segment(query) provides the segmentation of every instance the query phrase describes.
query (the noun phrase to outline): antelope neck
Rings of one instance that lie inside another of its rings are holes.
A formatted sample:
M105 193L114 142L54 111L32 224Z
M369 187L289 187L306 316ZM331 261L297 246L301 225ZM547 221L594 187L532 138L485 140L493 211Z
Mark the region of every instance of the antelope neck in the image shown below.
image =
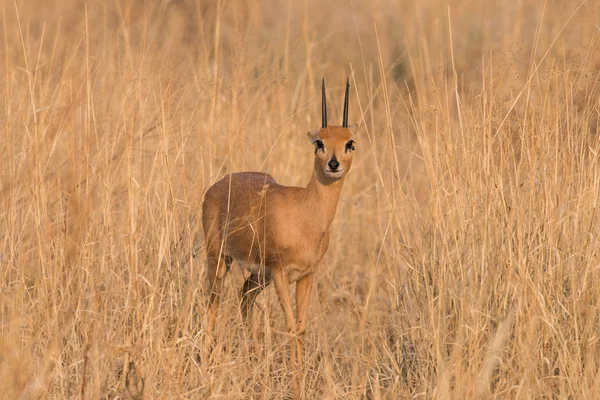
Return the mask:
M344 177L337 179L331 179L324 176L318 172L318 167L315 161L315 169L309 182L304 190L309 206L311 219L318 221L323 224L323 230L327 230L332 222L336 211L339 198L343 185Z

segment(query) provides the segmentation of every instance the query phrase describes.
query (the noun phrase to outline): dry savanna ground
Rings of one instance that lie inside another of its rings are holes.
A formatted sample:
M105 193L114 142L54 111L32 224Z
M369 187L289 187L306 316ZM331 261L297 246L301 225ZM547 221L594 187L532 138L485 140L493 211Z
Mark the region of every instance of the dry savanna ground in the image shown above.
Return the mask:
M354 165L346 181L332 229L330 248L318 272L310 304L302 393L306 399L486 398L555 399L597 398L600 392L600 182L599 143L600 3L596 0L499 0L347 1L137 0L47 1L3 0L0 6L0 398L161 398L284 399L291 393L284 318L272 287L261 295L255 317L260 323L259 353L253 354L238 309L244 272L234 265L226 283L212 365L201 356L206 312L204 248L199 207L206 188L229 171L269 171L281 184L305 185L311 175L313 151L305 133L320 126L320 78L328 80L329 121L341 121L344 81L351 77L350 123L360 123Z

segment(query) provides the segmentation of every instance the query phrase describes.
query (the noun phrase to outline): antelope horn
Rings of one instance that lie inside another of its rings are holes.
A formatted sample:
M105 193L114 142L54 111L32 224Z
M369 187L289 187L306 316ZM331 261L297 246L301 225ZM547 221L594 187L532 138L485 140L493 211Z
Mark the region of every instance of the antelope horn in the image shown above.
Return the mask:
M327 113L326 98L325 85L324 78L322 78L322 128L326 128L327 126Z
M348 126L348 101L350 84L349 83L349 78L347 78L347 82L345 96L344 105L343 118L342 127L347 128Z

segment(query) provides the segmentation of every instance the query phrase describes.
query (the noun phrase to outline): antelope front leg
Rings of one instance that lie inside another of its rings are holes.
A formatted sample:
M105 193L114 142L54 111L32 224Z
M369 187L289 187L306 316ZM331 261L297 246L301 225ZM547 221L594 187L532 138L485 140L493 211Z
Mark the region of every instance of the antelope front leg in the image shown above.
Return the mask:
M299 398L299 388L297 376L297 368L298 364L296 354L296 326L288 283L287 277L282 267L273 270L273 280L278 297L285 315L287 330L290 337L290 359L293 370L292 387L294 398Z
M296 287L296 298L297 318L296 333L297 337L296 341L297 351L297 357L299 365L303 366L303 356L304 336L306 328L306 322L308 305L313 282L313 274L309 274L297 282Z

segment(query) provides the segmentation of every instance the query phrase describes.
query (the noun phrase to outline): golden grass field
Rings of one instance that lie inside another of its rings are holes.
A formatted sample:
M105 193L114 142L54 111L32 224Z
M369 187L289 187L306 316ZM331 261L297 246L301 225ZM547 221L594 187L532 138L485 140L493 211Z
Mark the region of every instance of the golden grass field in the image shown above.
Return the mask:
M320 80L326 77L330 121L340 124L345 78L351 77L350 123L360 123L354 165L346 181L332 229L330 247L318 272L310 303L302 393L305 399L541 399L591 399L600 397L600 131L600 1L558 0L288 1L188 0L42 1L0 1L0 331L0 397L8 399L68 398L137 399L283 399L291 395L284 318L272 286L259 297L260 353L253 354L238 310L243 273L235 264L226 281L212 365L202 357L206 304L200 204L206 188L230 171L268 171L282 184L305 185L311 176L313 151L305 133L320 126Z

